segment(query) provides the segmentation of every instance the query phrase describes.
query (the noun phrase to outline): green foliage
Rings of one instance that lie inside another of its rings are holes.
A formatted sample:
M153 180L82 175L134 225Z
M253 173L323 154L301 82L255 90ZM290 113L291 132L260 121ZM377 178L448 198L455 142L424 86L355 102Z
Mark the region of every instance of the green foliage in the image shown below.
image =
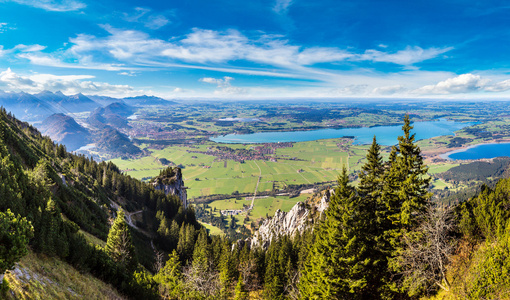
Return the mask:
M501 157L499 158L494 158L491 162L481 161L477 161L461 165L454 167L443 173L437 174L437 176L446 180L453 181L484 181L491 177L507 177L509 169L510 162L510 158L506 157Z
M13 269L15 263L28 252L27 247L29 241L33 236L33 228L30 222L25 218L21 218L21 216L16 216L8 209L6 213L0 212L0 275L5 273L6 270Z
M144 270L140 271L134 271L130 291L130 296L135 299L159 299L159 290L157 282L154 279L147 271Z
M125 215L124 210L120 209L114 222L110 230L105 248L106 253L111 257L113 261L126 268L132 271L136 268L137 262L135 248L132 242L132 239L127 222L125 220Z
M241 273L239 276L238 282L235 289L234 294L234 300L247 300L248 298L248 294L245 289L242 275Z
M10 288L9 284L6 278L4 277L3 276L2 281L0 284L0 296L5 297Z
M338 179L338 186L330 200L329 208L325 211L325 217L316 228L315 241L309 253L309 262L304 264L300 285L301 296L305 299L375 299L396 297L399 292L394 286L392 270L399 271L400 266L394 258L403 246L401 239L404 233L415 229L418 224L418 216L424 212L430 196L427 190L430 179L426 176L427 168L424 164L419 147L415 143L414 136L410 132L411 128L409 116L405 116L403 129L404 135L399 137L399 144L393 148L386 164L382 160L380 149L375 138L367 154L367 160L359 175L360 181L358 187L354 188L349 185L349 180L345 168Z
M284 299L285 293L285 289L289 284L290 276L290 271L294 268L295 258L292 242L288 236L283 236L278 238L270 244L265 257L264 295L268 299Z
M182 293L182 277L181 264L177 252L173 250L163 268L154 276L154 280L160 285L160 292L161 296L165 299L179 299Z

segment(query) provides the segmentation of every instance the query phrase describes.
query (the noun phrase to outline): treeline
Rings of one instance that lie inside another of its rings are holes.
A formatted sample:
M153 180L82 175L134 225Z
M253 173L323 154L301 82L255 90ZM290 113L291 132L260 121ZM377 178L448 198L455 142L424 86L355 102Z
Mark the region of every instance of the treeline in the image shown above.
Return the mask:
M454 167L447 171L436 175L438 177L451 182L474 181L472 180L480 181L484 181L490 178L508 177L509 173L510 157L501 157L499 158L494 158L491 162L481 161L477 161L466 164L462 164L458 166Z

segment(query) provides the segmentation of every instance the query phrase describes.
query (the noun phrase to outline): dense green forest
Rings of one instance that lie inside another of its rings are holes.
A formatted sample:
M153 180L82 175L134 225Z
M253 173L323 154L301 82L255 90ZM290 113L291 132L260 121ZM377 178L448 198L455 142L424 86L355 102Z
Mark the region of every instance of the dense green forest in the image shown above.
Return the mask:
M56 144L26 123L20 122L3 110L0 114L0 273L13 268L15 262L26 253L27 245L32 251L64 260L82 272L87 272L112 285L127 298L136 299L416 299L424 297L436 297L443 299L481 299L508 298L510 287L508 272L510 263L509 209L510 179L502 179L493 187L482 185L478 195L456 205L437 205L428 190L430 179L419 148L416 144L408 116L404 119L403 134L387 159L383 160L375 136L356 186L351 183L345 169L339 176L327 210L311 221L307 229L292 236L285 235L274 238L267 248L252 247L243 240L233 241L221 236L212 236L196 222L194 208L185 209L178 197L168 196L147 184L125 175L112 163L98 163L88 158L71 154L61 145ZM104 248L87 242L82 232L87 232L106 242ZM125 215L142 210L143 222L129 224ZM177 174L179 170L168 167L159 176ZM493 172L498 173L504 166L497 161ZM2 293L8 288L8 282L3 282Z

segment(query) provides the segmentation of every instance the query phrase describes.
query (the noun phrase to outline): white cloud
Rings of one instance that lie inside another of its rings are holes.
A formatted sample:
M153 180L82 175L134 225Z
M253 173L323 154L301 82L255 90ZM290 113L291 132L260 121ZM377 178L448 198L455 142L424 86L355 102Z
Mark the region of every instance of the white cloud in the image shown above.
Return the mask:
M505 80L486 87L485 90L491 92L503 92L509 90L510 90L510 79L506 80Z
M227 76L225 76L221 79L206 77L198 80L205 83L214 84L218 87L217 88L214 93L216 95L228 95L243 94L247 93L247 90L243 88L237 87L232 86L230 82L234 80L234 78Z
M81 57L79 64L73 63L69 63L65 62L60 59L53 56L39 52L37 53L21 53L17 55L17 57L29 60L32 64L46 66L62 68L73 68L82 69L103 70L113 71L128 70L133 70L136 68L131 68L125 67L121 64L112 64L98 63L91 61L90 56L85 56Z
M0 56L16 53L20 53L37 52L45 49L47 47L38 44L30 45L19 44L10 49L4 49L3 45L0 45Z
M144 23L145 27L155 30L165 26L166 25L170 23L170 20L164 16L162 15L152 15L151 17L150 15Z
M404 50L400 50L394 53L383 52L378 50L366 50L364 54L356 56L353 60L362 60L378 62L384 62L407 66L437 57L438 56L453 49L453 47L439 48L434 48L434 47L426 49L417 46L413 47L407 46Z
M489 79L484 79L479 75L469 73L463 74L456 77L450 78L440 82L434 85L427 85L420 88L414 91L414 93L421 94L447 94L464 93L475 92L483 90L489 85L490 81Z
M137 72L131 71L127 72L121 72L117 74L121 75L128 76L132 77L137 76Z
M273 12L274 11L277 13L286 13L288 9L288 8L292 3L293 0L276 0L276 2L273 8Z
M43 46L38 44L30 45L19 44L17 45L13 48L22 52L37 52L46 49L46 46Z
M86 7L85 3L76 0L9 0L14 2L21 4L43 9L49 11L56 11L61 12L70 11L74 11L82 9Z
M133 13L123 13L123 18L125 21L143 24L147 28L155 30L163 27L170 23L170 20L163 14L154 14L151 9L147 8L140 7L136 7Z
M180 93L184 92L184 89L178 87L174 89L173 92L176 93Z
M386 86L378 87L372 90L372 94L377 95L390 95L406 91L405 87L401 85L395 85L391 86Z
M0 21L0 33L1 33L5 32L6 28L6 25L7 27L8 23L1 23Z
M333 47L312 47L308 48L291 44L280 36L272 35L260 35L251 39L236 30L218 31L194 28L192 32L181 38L172 38L168 40L156 39L141 31L117 29L105 24L103 28L110 34L104 37L81 34L69 41L73 44L65 53L81 62L85 58L89 58L89 64L93 59L100 60L105 60L105 55L128 64L142 65L163 66L180 61L190 64L216 64L234 62L240 60L248 61L265 66L271 66L309 74L319 70L309 70L314 64L360 61L385 62L406 66L433 58L452 49L451 47L423 49L419 47L410 47L393 53L376 50L368 50L361 54Z
M145 92L134 90L131 86L125 85L113 85L108 83L91 81L94 77L90 75L66 75L62 76L49 74L35 74L27 76L18 75L9 68L6 71L0 72L0 88L9 91L23 91L32 93L36 93L44 90L55 91L61 91L66 94L74 94L78 93L91 94L96 94L112 96L126 96L143 94Z

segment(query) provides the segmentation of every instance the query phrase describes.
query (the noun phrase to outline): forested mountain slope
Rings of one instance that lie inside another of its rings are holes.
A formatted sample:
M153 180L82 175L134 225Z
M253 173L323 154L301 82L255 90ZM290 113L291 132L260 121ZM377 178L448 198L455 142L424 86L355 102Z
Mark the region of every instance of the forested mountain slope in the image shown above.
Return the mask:
M201 227L196 223L192 210L185 210L179 198L157 191L151 186L121 174L116 166L110 163L97 163L82 156L73 155L67 152L64 146L55 144L47 137L43 137L35 128L12 117L3 108L0 112L0 212L10 210L15 215L23 217L30 221L34 229L33 237L30 241L30 248L37 253L58 257L68 262L79 270L88 272L118 288L120 292L134 298L143 294L152 293L137 282L133 272L139 269L136 265L131 269L117 261L102 248L89 244L80 232L86 232L106 242L111 220L116 214L114 207L123 207L127 213L138 211L141 216L136 225L143 230L129 230L136 250L136 262L153 271L154 251L151 246L151 239L162 250L170 251L175 248L179 239L178 234L179 227L190 228L193 232ZM177 235L158 235L157 230L162 222L175 222L177 229Z

